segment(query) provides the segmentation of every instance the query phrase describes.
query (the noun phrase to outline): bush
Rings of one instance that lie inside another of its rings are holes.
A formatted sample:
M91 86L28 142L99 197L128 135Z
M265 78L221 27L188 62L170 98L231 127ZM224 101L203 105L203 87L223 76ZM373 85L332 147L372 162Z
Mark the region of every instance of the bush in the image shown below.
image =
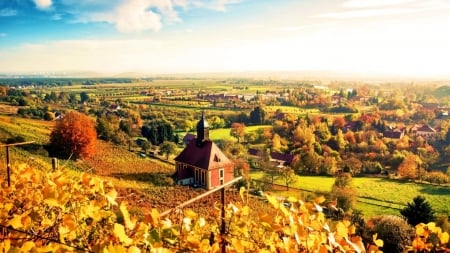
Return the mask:
M439 184L446 184L450 182L449 176L440 171L435 171L427 173L426 173L423 178L423 180L432 183Z
M391 215L382 216L374 217L368 220L366 224L366 228L364 233L364 237L366 241L371 241L374 234L377 234L377 237L383 240L384 244L382 248L383 252L404 252L407 246L411 244L411 239L414 234L414 230L405 220L398 216Z

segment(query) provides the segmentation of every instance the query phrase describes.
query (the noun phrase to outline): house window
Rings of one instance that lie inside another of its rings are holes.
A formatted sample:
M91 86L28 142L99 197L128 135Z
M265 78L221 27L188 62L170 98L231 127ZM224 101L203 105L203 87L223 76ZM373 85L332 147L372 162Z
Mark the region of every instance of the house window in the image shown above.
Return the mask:
M223 185L224 184L224 180L222 179L220 179L220 185Z
M219 172L219 178L223 178L224 176L224 169L220 169Z

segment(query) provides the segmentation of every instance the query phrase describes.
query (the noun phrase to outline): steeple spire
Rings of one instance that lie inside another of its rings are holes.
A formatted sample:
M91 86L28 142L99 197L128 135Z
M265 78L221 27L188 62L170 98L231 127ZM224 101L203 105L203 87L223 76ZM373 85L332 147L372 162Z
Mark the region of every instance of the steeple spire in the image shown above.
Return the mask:
M197 135L196 142L197 146L202 146L203 142L209 140L209 125L207 121L205 120L204 111L202 111L202 115L201 118L197 124Z

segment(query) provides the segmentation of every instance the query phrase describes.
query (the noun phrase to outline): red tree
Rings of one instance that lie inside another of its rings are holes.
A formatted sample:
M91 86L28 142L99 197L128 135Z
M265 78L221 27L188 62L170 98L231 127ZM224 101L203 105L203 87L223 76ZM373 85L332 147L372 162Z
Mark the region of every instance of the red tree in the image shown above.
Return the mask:
M94 123L92 119L85 115L74 111L65 114L61 120L58 120L50 136L50 152L57 156L61 156L66 158L71 157L76 158L91 156L95 151L97 137Z

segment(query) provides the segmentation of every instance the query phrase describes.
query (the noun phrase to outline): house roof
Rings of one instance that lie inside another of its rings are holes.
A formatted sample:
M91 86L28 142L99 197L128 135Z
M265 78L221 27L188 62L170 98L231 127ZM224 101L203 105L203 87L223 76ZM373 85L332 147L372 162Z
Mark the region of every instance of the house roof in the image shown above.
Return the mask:
M186 134L183 138L183 142L189 142L196 139L196 135L188 133L189 134Z
M216 144L209 140L205 140L201 146L197 145L195 141L191 141L179 155L175 159L175 161L191 165L200 168L207 170L215 169L220 167L224 167L232 162L227 158Z
M421 127L417 128L416 132L417 131L426 132L431 132L433 133L437 131L428 125L422 125Z
M294 157L294 155L290 154L285 154L277 152L270 152L270 156L272 160L275 160L282 161L287 165L291 164ZM248 154L251 156L261 157L262 155L262 151L258 149L250 148L248 150Z

